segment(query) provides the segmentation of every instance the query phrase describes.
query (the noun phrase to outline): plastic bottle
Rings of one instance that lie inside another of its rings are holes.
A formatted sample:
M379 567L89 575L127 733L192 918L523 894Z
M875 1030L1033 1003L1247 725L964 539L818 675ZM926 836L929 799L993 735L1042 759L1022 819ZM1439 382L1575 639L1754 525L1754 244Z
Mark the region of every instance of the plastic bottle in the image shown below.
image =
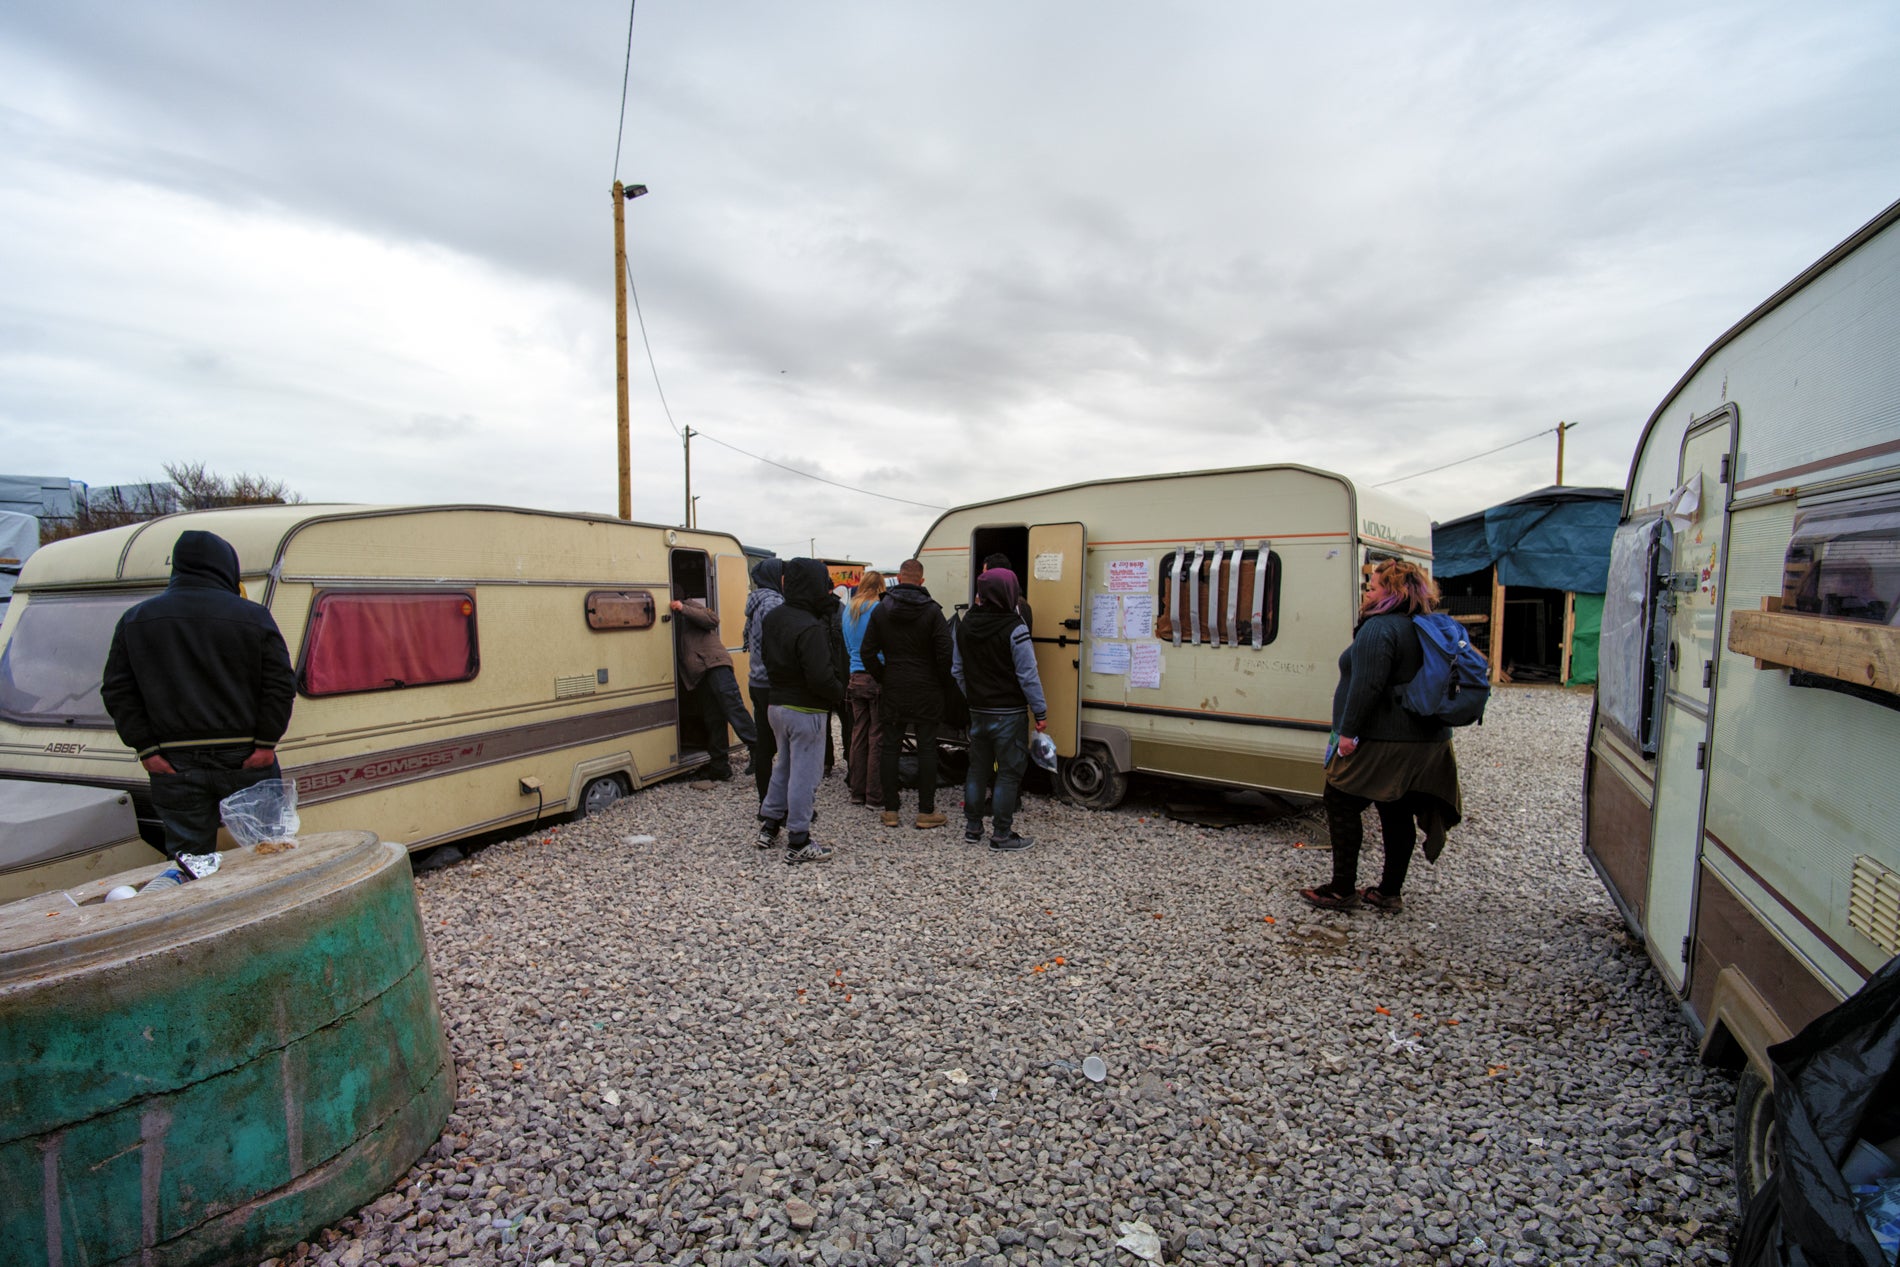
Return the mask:
M180 886L183 882L183 877L176 867L167 869L143 886L139 891L144 894Z

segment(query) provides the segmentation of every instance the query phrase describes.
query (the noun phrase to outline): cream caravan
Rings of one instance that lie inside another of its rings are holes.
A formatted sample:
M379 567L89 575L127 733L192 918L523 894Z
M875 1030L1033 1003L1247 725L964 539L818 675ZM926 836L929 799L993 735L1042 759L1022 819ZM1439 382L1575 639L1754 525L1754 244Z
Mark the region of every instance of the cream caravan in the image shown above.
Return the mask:
M304 830L368 829L415 849L568 812L593 812L636 788L705 762L697 711L680 707L668 591L706 598L744 675L741 630L748 579L742 547L733 537L581 515L486 507L374 507L293 505L180 514L47 546L28 560L0 634L0 825L10 800L46 804L48 782L129 794L147 839L157 839L143 772L114 732L98 696L106 649L120 613L167 584L172 544L188 528L215 532L236 547L246 594L270 609L290 650L300 686L291 724L278 750L287 777L296 779ZM41 820L0 868L0 898L23 886L62 887L158 854L111 849L93 833L63 838L57 822ZM99 822L110 806L87 806Z
M975 573L991 554L1006 555L1023 582L1064 792L1079 803L1105 809L1122 800L1131 771L1312 796L1320 794L1338 655L1350 642L1367 559L1398 557L1429 563L1430 523L1423 514L1391 498L1358 488L1344 476L1296 465L1273 465L1090 482L952 509L932 525L918 549L932 593L948 611L961 611L970 603Z
M1744 1069L1735 1156L1744 1197L1763 1182L1772 1158L1773 1112L1765 1050L1854 991L1900 949L1900 510L1900 204L1896 204L1744 318L1704 353L1651 414L1634 457L1606 595L1597 702L1585 775L1584 851L1701 1035L1706 1059Z

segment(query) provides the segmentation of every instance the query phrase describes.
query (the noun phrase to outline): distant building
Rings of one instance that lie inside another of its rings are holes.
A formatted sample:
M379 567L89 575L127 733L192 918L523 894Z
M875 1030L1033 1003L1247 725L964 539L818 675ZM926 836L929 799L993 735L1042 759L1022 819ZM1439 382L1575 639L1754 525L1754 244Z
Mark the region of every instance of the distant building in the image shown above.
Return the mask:
M68 478L21 475L0 475L0 511L28 515L40 520L60 520L73 518L87 491L86 484Z

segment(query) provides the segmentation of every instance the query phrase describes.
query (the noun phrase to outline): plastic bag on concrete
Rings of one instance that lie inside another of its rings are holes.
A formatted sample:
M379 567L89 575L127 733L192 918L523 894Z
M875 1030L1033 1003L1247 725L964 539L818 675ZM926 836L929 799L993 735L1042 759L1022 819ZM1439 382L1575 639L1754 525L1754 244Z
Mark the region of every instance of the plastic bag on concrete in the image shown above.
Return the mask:
M267 843L286 843L293 840L300 826L294 781L279 778L263 780L226 797L218 804L221 820L240 846L248 848Z
M1774 1067L1774 1099L1779 1137L1779 1164L1767 1184L1751 1199L1737 1239L1735 1262L1742 1267L1880 1267L1893 1262L1877 1241L1841 1168L1859 1141L1894 1130L1893 1107L1900 1103L1900 959L1897 955L1854 995L1766 1054Z

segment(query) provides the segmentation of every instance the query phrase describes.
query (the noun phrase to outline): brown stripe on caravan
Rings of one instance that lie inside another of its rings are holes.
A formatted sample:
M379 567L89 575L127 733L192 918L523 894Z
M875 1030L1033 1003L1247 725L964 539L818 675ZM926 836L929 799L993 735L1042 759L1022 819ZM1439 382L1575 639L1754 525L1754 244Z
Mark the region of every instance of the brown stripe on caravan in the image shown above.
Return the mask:
M1782 480L1878 457L1900 453L1900 440L1866 447L1754 477L1736 484L1737 492Z
M1711 1017L1717 978L1724 967L1734 965L1792 1033L1801 1030L1808 1022L1836 1006L1840 1000L1774 934L1748 905L1704 865L1699 868L1694 972L1689 1001L1692 1013L1706 1026Z
M1719 838L1705 830L1704 838L1714 845L1814 936L1864 980L1870 977L1875 970L1848 952L1825 931Z
M1652 827L1651 808L1617 770L1610 768L1599 754L1590 755L1595 765L1590 782L1589 835L1585 850L1597 858L1616 892L1633 912L1640 927L1645 919L1650 862Z
M313 804L350 795L369 788L384 788L674 724L677 717L677 701L668 699L607 711L460 736L300 768L286 773L295 779L300 804Z

